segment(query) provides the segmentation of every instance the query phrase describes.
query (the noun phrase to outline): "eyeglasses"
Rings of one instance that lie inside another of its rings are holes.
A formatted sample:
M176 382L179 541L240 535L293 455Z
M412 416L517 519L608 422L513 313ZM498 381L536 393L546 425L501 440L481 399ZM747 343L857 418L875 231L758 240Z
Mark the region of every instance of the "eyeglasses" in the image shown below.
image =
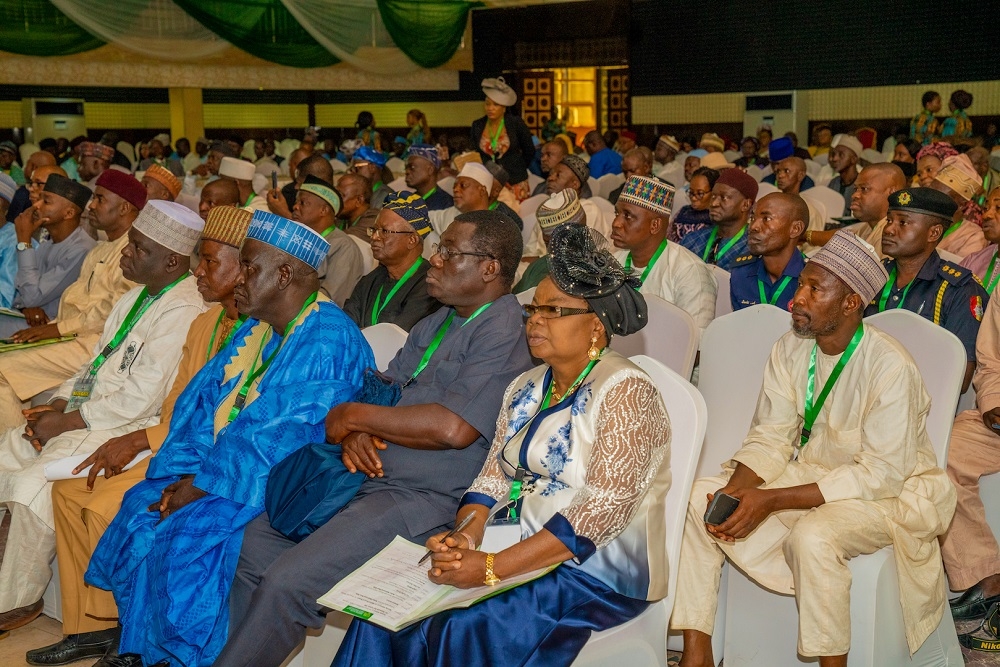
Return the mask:
M472 256L496 260L496 256L487 253L467 252L456 251L446 246L435 244L432 247L432 255L435 254L441 257L442 261L446 262L450 261L451 258L461 256Z
M374 227L366 228L366 232L369 238L373 238L380 235L383 239L388 234L395 234L406 235L416 233L413 231L397 231Z
M26 182L26 187L32 189L44 187L47 183L44 181L33 180Z
M540 305L528 304L522 306L522 313L525 318L529 318L538 313L543 319L552 319L566 316L593 313L593 309L574 308L549 305Z

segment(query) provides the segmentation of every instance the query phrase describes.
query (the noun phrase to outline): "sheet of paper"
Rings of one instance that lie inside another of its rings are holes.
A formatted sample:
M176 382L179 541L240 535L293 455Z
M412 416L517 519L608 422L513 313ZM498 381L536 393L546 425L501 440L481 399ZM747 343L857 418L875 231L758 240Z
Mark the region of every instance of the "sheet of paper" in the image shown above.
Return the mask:
M0 339L0 353L34 348L74 340L75 336L64 336L59 338L45 339L28 343L4 343L1 341L9 339Z
M54 461L45 465L44 469L46 481L56 481L77 478L85 478L89 473L91 465L75 475L72 474L73 469L85 460L90 454L85 454L65 458ZM123 469L123 471L129 470L153 453L149 450L142 451L130 462Z

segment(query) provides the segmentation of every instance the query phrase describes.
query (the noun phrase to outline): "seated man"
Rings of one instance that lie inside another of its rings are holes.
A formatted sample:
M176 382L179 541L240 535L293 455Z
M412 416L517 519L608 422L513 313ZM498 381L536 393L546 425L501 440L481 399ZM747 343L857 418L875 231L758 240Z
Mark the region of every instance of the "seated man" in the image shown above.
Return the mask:
M955 205L948 196L929 188L906 188L889 196L888 220L882 236L883 249L891 258L882 261L890 277L880 295L865 310L866 316L894 308L905 308L949 330L961 340L966 349L968 364L962 391L968 388L976 362L976 339L989 296L972 272L942 259L936 250L955 210Z
M576 191L568 189L552 195L540 205L536 212L537 221L547 250L549 245L552 235L557 228L567 224L586 224L585 214L580 204ZM549 273L549 255L545 254L530 264L523 274L520 280L513 288L513 292L517 294L537 286Z
M110 312L121 296L135 285L124 277L120 265L121 254L128 242L128 231L146 202L146 194L142 185L131 176L116 170L106 170L98 179L94 194L88 206L93 224L105 233L109 240L97 243L84 258L78 279L63 291L55 320L43 325L30 327L12 334L13 341L27 343L64 336L76 335L72 341L0 354L0 431L23 425L22 402L61 384L92 358L93 347L98 341Z
M8 315L0 315L0 338L8 338L25 326L43 326L56 317L61 294L79 277L80 269L86 255L96 244L80 223L80 217L91 197L91 191L86 187L67 178L53 174L48 179L44 190L35 204L19 216L14 222L17 244L15 286L16 290L12 307L22 312L24 319ZM40 242L34 242L33 237L41 228L47 232Z
M327 182L333 182L334 175L331 163L320 154L312 154L300 148L293 151L283 167L288 167L288 175L294 179L280 189L269 189L267 195L268 208L271 212L290 219L299 187L306 177L310 174Z
M379 210L371 208L370 203L372 192L371 184L361 175L348 172L342 175L337 183L337 189L340 194L342 204L337 216L338 221L343 225L346 233L370 243L369 231L375 224Z
M709 209L709 216L713 224L710 228L699 229L686 234L679 243L709 264L713 264L728 271L737 258L747 254L747 242L746 235L747 225L758 191L758 183L744 171L733 168L721 169L718 179L713 186Z
M373 193L370 203L371 208L379 209L387 198L393 193L392 188L385 182L387 178L391 178L391 174L385 169L387 159L384 154L367 146L362 146L353 155L350 166L350 172L359 174L367 179L371 185Z
M241 252L241 271L234 290L237 309L250 318L235 334L229 346L205 365L176 400L167 439L149 465L145 479L126 493L120 510L97 546L84 580L90 585L113 591L123 628L117 665L129 667L166 661L189 666L211 664L226 638L228 593L246 524L263 510L264 492L271 467L305 444L322 441L324 420L331 407L354 397L361 387L364 369L375 365L371 351L357 327L319 291L318 268L326 255L326 242L318 234L299 224L259 210L254 215Z
M441 308L441 304L428 294L425 278L430 264L423 259L424 239L431 231L427 205L421 195L403 191L385 203L371 232L371 249L378 266L358 282L344 308L345 313L361 328L388 321L408 331L420 320Z
M220 163L218 174L221 180L231 180L238 186L241 206L249 211L268 211L267 199L253 191L252 181L256 172L253 163L234 157L223 157Z
M80 155L78 173L79 181L92 189L96 188L98 178L111 167L111 162L115 155L115 148L103 144L86 141L79 145Z
M607 174L622 174L621 160L622 156L607 146L604 138L596 129L587 133L584 138L584 147L590 156L589 168L591 174L595 179Z
M207 221L209 212L218 206L229 207L240 207L239 191L235 183L229 180L217 179L206 184L202 189L199 202L199 214L202 219Z
M429 294L448 306L417 324L386 373L394 382L404 383L400 399L394 408L350 403L336 407L327 418L327 441L343 443L345 464L368 475L357 495L327 523L297 544L273 529L262 515L247 528L230 602L232 634L215 667L278 665L303 638L307 627L321 628L326 612L316 599L388 544L397 534L419 543L452 523L461 497L484 463L508 382L532 365L526 345L520 305L509 292L521 253L522 239L515 226L494 211L464 213L446 230L427 276Z
M539 152L539 160L542 172L541 177L545 180L555 165L559 163L568 153L566 143L558 139L546 142L542 145ZM535 188L532 193L532 196L546 193L546 183L543 179Z
M798 652L805 657L819 656L822 667L845 666L850 645L850 558L893 545L905 633L912 654L940 622L946 601L936 536L945 532L955 508L955 490L937 463L924 423L931 404L916 364L899 343L876 328L862 325L863 308L881 289L887 276L873 248L843 229L804 266L792 308L792 329L776 343L765 370L756 414L742 447L729 461L722 476L698 480L692 489L678 568L678 588L671 626L684 634L683 667L715 667L710 640L718 601L719 572L727 557L762 586L785 595L794 592L799 612ZM726 493L740 500L736 510L717 527L704 524L706 506L715 493Z
M828 156L830 168L837 174L828 184L829 188L841 194L845 200L845 205L843 211L827 211L830 217L850 216L850 208L854 185L859 173L858 166L858 159L863 149L861 142L856 137L845 134L839 134L834 137Z
M14 221L18 215L31 206L37 198L37 194L44 185L45 179L39 170L45 169L45 173L58 173L63 176L67 175L64 170L58 167L56 160L52 153L42 150L34 153L28 158L24 169L25 183L19 187L7 174L0 174L4 177L0 181L7 180L14 185L15 191L9 199L9 208L1 220Z
M77 467L77 471L89 470L88 477L55 482L52 491L57 554L60 574L64 639L48 646L28 651L26 658L30 664L55 665L85 658L105 656L105 661L117 653L119 635L118 614L113 597L109 592L84 584L83 577L92 553L120 506L125 492L145 478L149 459L142 460L130 470L122 472L123 467L145 450L158 451L168 432L174 405L179 395L201 368L219 351L226 346L244 319L237 312L233 292L239 273L239 251L252 214L234 206L214 208L209 214L201 239L198 265L194 272L199 291L206 302L216 304L194 319L188 332L176 377L162 405L160 423L109 439ZM103 469L105 478L97 477Z
M793 157L802 161L803 178L800 180L796 194L800 191L805 191L815 186L814 181L809 176L805 174L805 161L795 155L795 148L791 140L785 136L772 140L768 146L768 154L772 173L764 177L761 182L769 183L778 187L784 191L778 183L777 178L778 163ZM786 167L792 163L788 163Z
M147 192L147 200L158 200L175 201L182 189L182 183L177 177L167 169L157 164L152 164L144 173L141 181Z
M187 330L192 320L206 308L189 273L190 259L204 223L193 211L172 202L148 203L128 233L130 243L122 250L122 269L126 278L142 284L122 297L109 316L99 343L92 348L95 356L57 390L50 404L26 410L27 428L10 428L0 436L0 497L12 518L0 575L0 630L10 630L33 620L42 609L42 597L51 575L49 564L56 550L50 484L45 480L45 464L73 455L88 454L109 438L155 423L175 373Z
M632 175L645 176L652 176L653 160L653 154L647 147L637 147L625 152L622 159L622 172L626 182ZM609 193L607 199L611 204L615 204L624 187L624 183Z
M654 159L653 172L659 178L671 184L676 188L680 187L686 182L685 175L685 165L676 159L680 151L680 144L675 137L668 135L660 135L654 150Z
M492 198L492 193L498 190L494 176L486 166L476 161L466 161L455 179L453 190L453 206L445 210L433 211L429 214L433 229L432 242L436 242L456 217L463 213L485 210L495 210L506 217L516 225L523 228L523 222L519 216L504 203Z
M804 266L804 259L798 248L798 241L805 228L808 212L805 202L797 195L786 195L782 193L772 193L760 199L755 205L748 227L747 243L750 254L735 260L730 276L730 295L733 311L762 303L774 305L785 310L791 310L792 299L798 287L798 278Z
M509 174L503 166L491 160L483 164L493 178L493 184L489 191L489 210L495 210L503 214L515 222L519 230L523 230L523 221L518 213L520 204L513 192L508 186L509 182Z
M291 219L309 228L326 240L328 247L327 254L318 271L320 280L320 291L342 307L364 273L364 260L358 245L340 229L337 214L341 206L340 196L333 185L309 174L300 186Z
M965 208L982 191L982 178L974 168L967 155L947 156L942 163L940 170L931 182L929 187L945 194L955 203L956 208L953 219L939 245L939 250L958 256L959 260L986 247L987 243L980 226L971 220L966 219Z
M437 184L440 161L436 147L425 144L413 144L408 150L406 158L405 177L406 185L424 199L429 210L443 210L453 206L454 202L452 196L438 188Z
M717 285L708 265L690 251L678 244L667 242L666 235L674 192L672 186L652 178L633 176L627 183L617 203L611 238L615 246L620 249L615 256L627 270L639 271L643 284L639 292L654 295L672 303L690 315L702 332L715 317Z

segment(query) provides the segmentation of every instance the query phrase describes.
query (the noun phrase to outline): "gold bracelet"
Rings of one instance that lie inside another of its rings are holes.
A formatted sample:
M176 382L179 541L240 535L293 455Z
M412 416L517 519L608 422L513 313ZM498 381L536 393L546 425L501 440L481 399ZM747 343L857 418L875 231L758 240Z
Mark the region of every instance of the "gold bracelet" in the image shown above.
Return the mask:
M495 553L488 553L486 556L485 571L485 575L484 585L493 586L500 583L501 579L495 575L493 568Z
M812 244L812 239L811 235L813 231L809 230L805 232L805 239L808 244Z

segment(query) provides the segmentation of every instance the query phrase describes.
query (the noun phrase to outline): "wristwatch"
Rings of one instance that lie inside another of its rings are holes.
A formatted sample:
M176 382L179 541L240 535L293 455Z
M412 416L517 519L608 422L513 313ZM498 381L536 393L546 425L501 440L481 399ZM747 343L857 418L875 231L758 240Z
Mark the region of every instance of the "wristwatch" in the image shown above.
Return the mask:
M495 553L489 553L486 555L485 570L485 577L484 584L488 586L493 586L500 583L501 579L495 575L493 568Z
M31 248L32 247L30 243L20 242L18 242L16 246L16 250L19 251L23 251Z

